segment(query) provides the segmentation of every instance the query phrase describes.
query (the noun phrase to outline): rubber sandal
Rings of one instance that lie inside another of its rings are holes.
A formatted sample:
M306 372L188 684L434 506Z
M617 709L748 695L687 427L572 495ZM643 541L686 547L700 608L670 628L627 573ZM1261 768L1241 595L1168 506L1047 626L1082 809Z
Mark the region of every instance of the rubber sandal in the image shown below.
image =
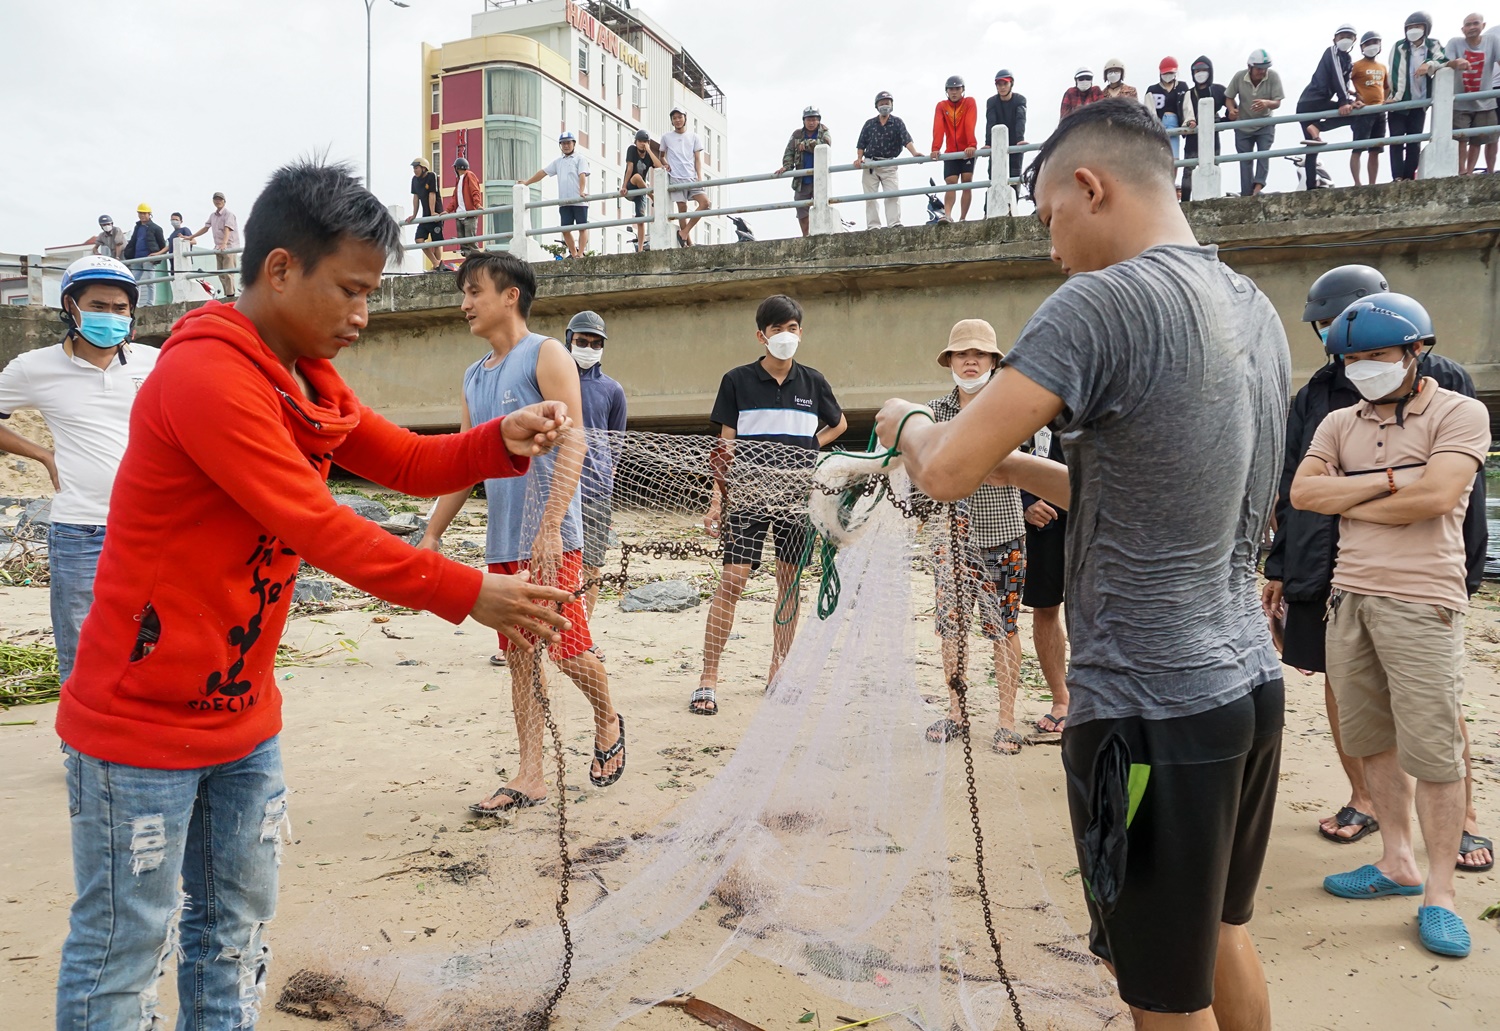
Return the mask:
M1486 872L1494 867L1494 846L1492 840L1488 838L1464 832L1461 839L1460 856L1466 856L1473 852L1488 849L1491 854L1491 861L1482 865L1468 865L1460 861L1456 865L1457 870L1465 872L1475 873Z
M1371 863L1354 870L1325 877L1323 884L1326 891L1340 897L1352 899L1365 899L1389 896L1415 896L1424 894L1424 885L1407 886L1398 884L1385 876Z
M492 655L488 660L490 665L494 667L507 667L507 661L503 652Z
M1038 719L1035 724L1038 733L1045 734L1061 734L1066 727L1067 717L1066 713L1060 717L1055 717L1049 712ZM1042 721L1050 721L1052 726L1044 726Z
M1318 828L1320 835L1337 844L1351 844L1379 831L1379 823L1374 817L1363 813L1351 806L1345 806L1336 814L1336 822L1339 827L1359 826L1360 828L1356 834L1347 837L1329 832L1320 824Z
M517 810L543 805L545 798L534 799L517 790L507 787L500 787L491 797L504 796L510 799L510 803L492 808L488 808L476 803L467 807L469 812L484 817L493 817Z
M1471 950L1470 936L1462 918L1448 908L1433 906L1423 906L1418 909L1420 940L1424 947L1438 955L1459 958L1467 957Z
M718 713L715 688L700 687L693 692L691 697L689 711L697 715L706 716L714 716ZM700 708L698 703L706 703L713 708Z
M992 746L992 751L999 755L1012 756L1019 755L1025 744L1024 738L1015 731L1005 728L998 728L994 736ZM1013 751L1001 748L1002 743L1016 746Z
M619 725L619 735L615 743L606 752L594 747L593 755L601 770L618 755L621 759L620 765L612 774L596 779L591 766L589 773L589 781L596 787L601 788L611 786L619 780L625 769L626 762L625 749L625 735L623 715L617 714Z
M944 717L930 725L925 731L925 738L929 743L941 744L962 738L963 728L961 724L948 717Z

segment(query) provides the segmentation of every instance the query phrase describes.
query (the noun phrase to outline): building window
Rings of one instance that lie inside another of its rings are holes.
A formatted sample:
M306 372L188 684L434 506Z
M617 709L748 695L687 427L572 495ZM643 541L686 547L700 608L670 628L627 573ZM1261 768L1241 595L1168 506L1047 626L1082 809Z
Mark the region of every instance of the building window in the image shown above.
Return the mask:
M441 150L441 140L435 140L431 142L430 155L430 168L438 173L440 180L442 171L441 164L442 159Z
M578 79L580 86L587 88L589 84L589 43L584 39L580 38L578 47L577 60Z
M486 128L486 153L485 170L487 181L503 181L516 182L529 177L538 166L538 132L535 127L514 123L489 124Z
M520 69L503 67L487 69L488 115L517 117L539 121L540 91L540 78L534 73Z
M581 105L580 124L579 145L585 148L589 147L589 139L591 124L591 108L586 104Z
M623 102L624 85L623 64L617 62L616 77L616 90L617 106L620 106Z
M704 134L704 161L706 165L712 162L713 138L712 130L706 128Z
M431 83L430 94L430 114L436 115L440 113L441 105L441 85L439 81L435 80Z
M623 126L617 122L616 129L617 157L622 160L624 159Z
M638 77L633 76L631 94L632 118L638 121L641 117L641 109L643 101L642 80Z

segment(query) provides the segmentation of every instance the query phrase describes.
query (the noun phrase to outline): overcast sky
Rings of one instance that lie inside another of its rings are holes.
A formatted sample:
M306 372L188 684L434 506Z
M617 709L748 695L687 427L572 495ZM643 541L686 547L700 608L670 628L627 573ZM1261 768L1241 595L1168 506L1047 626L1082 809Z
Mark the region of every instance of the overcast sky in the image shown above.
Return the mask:
M0 195L0 252L32 253L89 237L101 212L127 225L141 200L152 204L159 222L180 208L192 229L202 225L216 189L243 218L272 168L315 150L364 166L365 9L359 0L0 0L0 153L18 179ZM963 74L982 106L998 67L1011 68L1030 104L1031 140L1040 141L1055 124L1058 102L1076 67L1119 56L1127 65L1127 81L1141 89L1154 81L1157 62L1168 53L1187 65L1200 54L1210 56L1223 83L1255 47L1268 48L1286 86L1289 112L1341 20L1397 40L1414 0L1335 3L1286 0L1221 5L1165 0L1098 0L1085 4L1016 4L1008 0L949 0L928 6L905 0L865 0L858 4L776 0L641 0L636 4L676 35L728 95L730 176L772 170L806 103L818 104L833 135L836 163L852 161L854 141L879 89L890 89L921 150L930 143L931 112L948 74ZM409 0L409 10L378 0L374 13L374 190L389 203L408 203L409 162L417 152L424 91L419 45L464 38L483 0ZM733 188L733 203L758 203L790 196L790 186L778 182ZM1468 7L1434 7L1435 35L1442 43L1456 35ZM749 217L762 238L796 232L789 213ZM1339 183L1349 182L1347 156L1331 154L1327 161ZM1290 187L1292 166L1279 160L1272 188ZM835 193L859 193L856 173L835 179ZM920 222L921 198L908 200L906 223ZM918 185L927 173L907 168L903 185ZM1294 145L1298 130L1285 126L1278 145ZM1225 187L1237 187L1237 169L1228 167ZM842 212L863 226L862 210Z

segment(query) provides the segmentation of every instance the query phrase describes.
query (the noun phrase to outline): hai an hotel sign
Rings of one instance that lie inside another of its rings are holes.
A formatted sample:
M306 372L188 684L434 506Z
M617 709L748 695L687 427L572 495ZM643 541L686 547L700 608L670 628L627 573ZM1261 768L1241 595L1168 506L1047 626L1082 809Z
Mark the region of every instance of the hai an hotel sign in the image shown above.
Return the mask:
M572 0L567 0L565 7L565 16L568 23L641 76L648 76L648 62L642 55L626 43L614 32L599 22Z

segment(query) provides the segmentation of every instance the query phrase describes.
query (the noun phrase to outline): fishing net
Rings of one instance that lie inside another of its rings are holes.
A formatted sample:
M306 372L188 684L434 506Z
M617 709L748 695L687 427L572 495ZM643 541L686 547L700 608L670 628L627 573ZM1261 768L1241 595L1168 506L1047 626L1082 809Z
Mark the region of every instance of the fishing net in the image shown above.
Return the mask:
M280 1008L364 1028L605 1028L699 986L745 953L773 964L807 991L897 1026L927 1029L1097 1028L1120 1016L1112 987L1046 891L1009 769L1001 771L998 792L976 789L972 764L1018 765L988 754L988 715L995 711L994 689L960 683L974 727L972 738L935 746L923 730L947 709L933 629L934 579L946 579L964 611L979 593L967 571L979 563L961 515L912 491L898 462L886 456L825 455L773 444L633 432L590 434L582 471L585 497L610 499L614 526L604 601L670 579L716 591L729 532L712 539L702 525L717 490L721 532L760 519L805 528L789 590L778 590L769 540L760 569L749 578L734 627L718 626L739 665L721 667L721 689L730 676L761 678L778 630L800 617L793 644L722 770L688 784L674 807L628 766L619 784L602 793L586 784L595 726L561 666L543 658L516 689L533 691L542 723L529 732L545 744L548 807L523 811L501 833L467 838L473 849L422 860L444 897L426 901L421 921L446 930L381 941L359 924L359 901L338 901L320 923L327 936L280 955L299 969L281 995ZM532 469L525 508L528 534L548 511L549 478L576 474L583 447ZM720 727L683 711L679 717L684 765ZM628 721L631 695L651 679L610 665L612 695ZM988 681L989 641L955 633L958 660L976 643L969 675ZM996 599L979 597L970 631L995 618ZM698 606L687 618L724 621L715 605ZM598 806L630 805L616 820ZM1066 820L1059 794L1054 820Z

